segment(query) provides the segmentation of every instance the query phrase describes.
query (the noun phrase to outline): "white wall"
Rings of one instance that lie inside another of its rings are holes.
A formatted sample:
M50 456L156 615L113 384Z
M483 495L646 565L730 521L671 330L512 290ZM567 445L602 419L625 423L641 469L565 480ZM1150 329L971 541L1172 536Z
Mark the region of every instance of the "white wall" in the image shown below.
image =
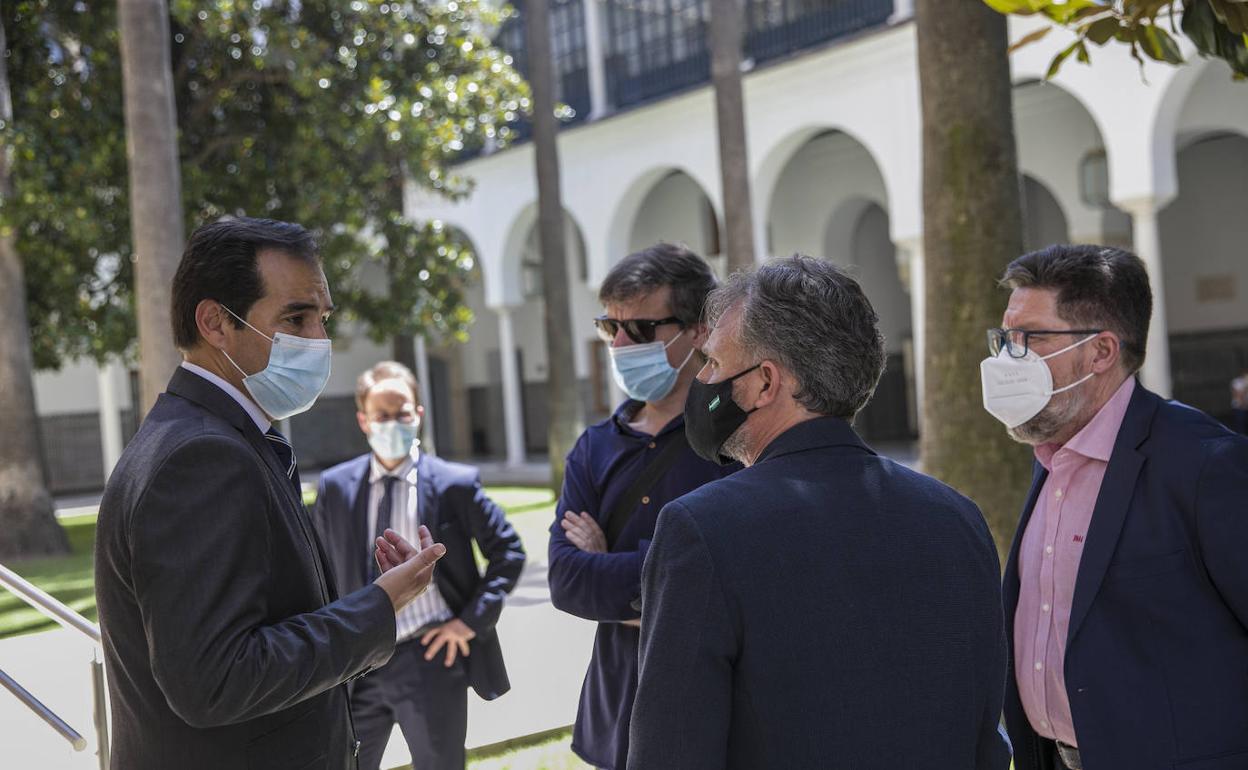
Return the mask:
M1248 138L1230 135L1198 142L1180 152L1178 167L1180 195L1159 215L1166 286L1166 307L1170 330L1175 333L1248 327L1248 198ZM1201 300L1202 288L1207 296Z
M98 369L93 359L79 359L66 363L60 371L37 372L34 378L35 396L37 412L40 416L95 412L99 410ZM120 408L129 408L128 385L119 389L119 396L123 401Z
M656 184L645 198L639 210L629 238L629 252L636 252L662 241L684 245L703 257L709 256L710 249L716 239L712 231L715 225L708 211L709 200L699 185L686 173L674 171Z
M886 350L890 353L902 352L905 341L911 337L911 307L909 294L901 282L896 264L896 250L889 237L888 216L880 206L872 204L861 214L853 235L853 259L850 271L859 281L879 318L879 328L885 339Z

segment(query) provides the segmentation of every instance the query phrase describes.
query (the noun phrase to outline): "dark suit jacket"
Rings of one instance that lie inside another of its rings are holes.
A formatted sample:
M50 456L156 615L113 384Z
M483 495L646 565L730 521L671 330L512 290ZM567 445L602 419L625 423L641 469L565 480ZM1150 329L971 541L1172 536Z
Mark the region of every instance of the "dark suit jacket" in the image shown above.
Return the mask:
M179 770L353 768L355 741L344 682L388 660L394 647L395 617L387 595L374 585L338 599L326 579L326 567L308 515L272 449L249 416L229 395L200 376L179 368L127 448L109 481L100 507L96 545L96 589L112 708L112 767L121 770Z
M1009 749L998 729L1005 678L1005 650L996 549L976 505L942 484L873 453L844 420L824 417L801 423L778 437L752 466L665 505L644 567L640 686L633 710L628 767L632 770L851 768L1006 769Z
M1137 385L1112 452L1090 524L1076 580L1065 655L1065 681L1084 767L1090 770L1233 770L1248 767L1248 442L1197 410L1159 397ZM1051 757L1025 717L1011 666L1004 714L1014 746L1016 770L1051 768ZM1003 580L1010 646L1020 587L1017 549L1047 474L1038 464Z
M495 627L507 594L514 588L526 560L520 539L500 508L485 495L477 469L420 453L417 464L417 486L419 519L448 550L434 570L435 583L451 610L476 633L465 661L469 683L482 698L490 701L511 689ZM367 530L370 455L363 455L327 470L321 476L313 518L329 552L332 570L341 591L353 590L363 583L364 562L371 557L368 545L373 538ZM488 563L483 576L478 568L471 547L475 539Z

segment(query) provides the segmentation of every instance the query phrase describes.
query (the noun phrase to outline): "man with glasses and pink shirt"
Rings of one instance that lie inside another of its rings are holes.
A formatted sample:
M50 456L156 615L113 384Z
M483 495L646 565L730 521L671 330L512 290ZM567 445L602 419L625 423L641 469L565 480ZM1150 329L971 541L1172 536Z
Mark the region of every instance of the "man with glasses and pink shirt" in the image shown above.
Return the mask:
M594 321L609 350L614 379L628 397L610 418L586 429L568 455L563 486L549 545L549 582L554 605L561 610L599 623L592 658L585 678L571 747L580 758L596 767L623 770L627 758L630 717L637 685L641 569L662 505L736 469L736 464L723 467L695 456L685 440L683 410L690 384L703 362L698 349L708 336L701 319L705 298L715 286L714 275L703 259L682 246L660 244L621 259L604 280L598 296L606 312Z
M981 365L984 405L1017 440L1035 447L1035 474L1005 570L1003 597L1011 653L1004 712L1018 770L1157 770L1175 768L1222 770L1248 767L1248 490L1248 442L1199 411L1149 392L1135 379L1144 359L1153 299L1145 266L1135 255L1110 247L1057 245L1020 257L1008 266L1001 284L1012 291L1001 329L988 331L990 357Z

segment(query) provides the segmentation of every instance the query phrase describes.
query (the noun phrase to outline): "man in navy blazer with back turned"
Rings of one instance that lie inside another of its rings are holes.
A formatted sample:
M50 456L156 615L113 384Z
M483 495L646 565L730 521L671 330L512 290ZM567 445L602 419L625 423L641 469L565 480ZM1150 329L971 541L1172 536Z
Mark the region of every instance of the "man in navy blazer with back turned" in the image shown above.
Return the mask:
M464 767L468 687L488 701L506 693L510 686L495 628L507 594L514 588L525 562L525 551L502 510L485 495L477 469L436 458L419 450L417 441L423 409L418 400L418 384L409 369L395 362L381 362L359 376L356 391L359 425L373 451L323 472L313 518L329 553L339 590L348 591L370 580L375 567L369 546L376 533L390 527L402 535L425 525L447 548L429 590L398 615L395 654L386 667L353 683L351 705L361 743L360 770L378 770L392 727L398 722L408 745L414 767L424 770L458 770ZM486 561L484 575L477 567L472 548L474 540Z
M875 454L855 433L849 422L871 396L884 366L884 349L875 313L856 281L830 263L797 255L733 277L708 300L707 363L691 386L685 408L685 428L691 448L709 460L739 459L747 468L665 505L644 566L640 679L632 717L629 770L852 768L939 768L943 770L1006 770L1010 756L999 726L1006 667L997 552L986 523L974 503L939 482Z
M1004 586L1006 621L1013 654L1004 711L1018 770L1170 770L1238 770L1248 767L1248 442L1201 412L1147 391L1134 377L1143 365L1152 305L1148 274L1140 258L1115 248L1057 245L1018 258L1007 269L1002 284L1012 289L1002 328L989 331L991 357L982 364L985 407L1005 424L1014 439L1035 446L1035 475L1006 567Z

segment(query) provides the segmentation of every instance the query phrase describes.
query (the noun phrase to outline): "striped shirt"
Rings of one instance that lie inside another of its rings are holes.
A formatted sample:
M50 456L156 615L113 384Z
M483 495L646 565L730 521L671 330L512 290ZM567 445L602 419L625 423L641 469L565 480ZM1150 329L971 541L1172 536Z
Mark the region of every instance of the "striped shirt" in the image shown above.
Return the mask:
M375 533L379 505L384 492L386 475L398 477L392 492L391 528L413 545L419 544L418 528L420 524L418 506L416 451L414 447L412 454L391 472L382 466L375 455L370 458L370 487L368 507L368 533ZM437 588L436 583L431 583L428 590L402 610L396 618L397 642L402 642L414 636L417 630L429 624L451 619L454 615ZM368 560L374 559L371 536Z

